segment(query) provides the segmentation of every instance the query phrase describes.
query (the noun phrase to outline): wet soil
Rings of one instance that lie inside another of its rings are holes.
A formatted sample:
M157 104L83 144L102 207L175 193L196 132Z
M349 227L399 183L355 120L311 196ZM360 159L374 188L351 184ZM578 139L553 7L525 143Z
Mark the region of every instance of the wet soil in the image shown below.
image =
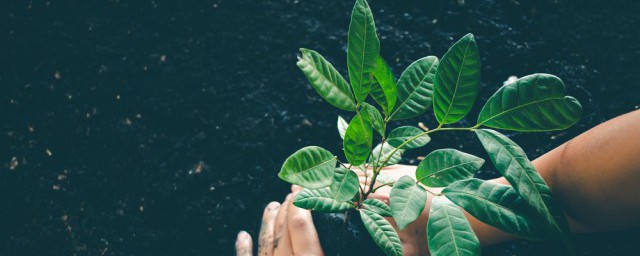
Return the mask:
M319 145L339 155L342 146L335 128L336 114L350 116L321 101L294 64L298 47L316 49L346 75L346 37L352 1L244 0L170 1L166 0L118 1L7 1L0 10L5 44L0 59L0 221L0 255L232 255L235 234L242 229L257 235L263 207L270 201L283 199L289 188L276 175L284 158L306 145ZM563 132L510 135L534 158L603 121L638 108L640 93L638 88L640 59L640 3L636 1L522 1L518 0L448 1L405 1L371 0L385 57L397 75L411 62L426 55L442 55L450 44L469 31L475 34L481 51L483 88L480 99L470 116L476 116L482 103L511 75L521 76L537 72L555 73L565 81L569 93L582 103L586 114L576 126ZM628 255L639 250L640 230L577 236L580 255ZM406 164L436 148L452 147L485 157L478 143L469 134L451 133L437 137L424 149L407 154ZM515 242L485 249L487 255L561 255L546 243ZM414 124L420 120L433 127L431 115L393 125ZM477 175L482 178L492 178L498 174L489 167Z

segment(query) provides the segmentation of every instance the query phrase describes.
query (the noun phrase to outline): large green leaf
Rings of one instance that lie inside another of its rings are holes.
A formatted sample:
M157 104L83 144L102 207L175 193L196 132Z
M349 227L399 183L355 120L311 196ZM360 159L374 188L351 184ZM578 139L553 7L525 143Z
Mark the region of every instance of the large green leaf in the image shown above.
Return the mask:
M329 188L323 188L319 189L304 189L299 192L294 199L293 204L298 207L315 211L324 212L343 212L352 208L354 208L353 204L345 202L340 202L336 200L331 197L331 192Z
M550 190L543 179L536 170L527 157L524 151L514 142L505 136L496 131L487 129L479 129L475 131L489 155L495 167L509 182L513 187L539 214L545 218L550 227L559 235L563 235L567 236L569 232L568 224L561 210L554 201Z
M443 57L440 62L437 69L434 81L434 98L433 105L436 118L440 124L447 124L454 123L465 117L472 107L478 95L480 84L480 58L477 45L472 34L467 34L452 46Z
M394 150L397 149L386 142L383 144L379 144L373 149L370 161L372 163L377 167L383 163L388 162L383 166L387 166L391 165L396 164L402 160L402 155L404 151L403 149ZM379 156L379 161L378 159Z
M358 192L359 186L359 179L356 173L350 170L343 168L336 168L334 176L333 181L330 186L331 196L333 198L339 202L344 202L350 200Z
M350 164L357 165L364 164L371 151L373 134L371 122L368 113L360 112L351 121L346 131L345 137L343 141L343 146L346 157Z
M537 240L547 238L548 234L545 230L546 224L543 218L538 218L536 213L527 202L523 200L513 188L509 186L481 180L477 179L469 179L456 182L446 187L442 192L450 200L464 209L479 220L506 232L524 238Z
M399 238L392 225L382 216L372 211L361 209L359 212L364 225L375 242L379 247L386 255L395 256L402 256L402 244Z
M402 144L406 142L412 138L423 133L423 131L419 128L411 126L403 126L395 129L389 134L387 142L394 147L404 149L413 149L421 147L427 144L431 140L429 136L425 134L403 145Z
M363 204L366 208L366 210L369 210L374 212L384 217L391 217L392 215L391 209L388 205L381 201L377 199L366 199L363 203Z
M432 256L459 256L464 255L475 256L480 255L480 243L464 214L459 208L444 197L438 196L433 199L430 210L427 228L427 235L430 252Z
M503 86L486 102L478 117L478 126L482 125L500 129L519 131L545 131L566 129L576 123L582 115L582 108L579 102L574 98L566 95L565 86L561 79L549 74L533 74L519 79L512 83Z
M356 104L350 89L346 81L332 65L323 57L315 51L302 48L301 50L302 56L298 58L297 66L300 68L319 95L332 105L341 109L351 111L356 111Z
M299 185L306 188L320 188L329 186L333 180L334 172L337 160L335 156L325 149L315 146L308 146L297 151L286 159L278 175L283 180L293 184Z
M416 179L423 184L430 187L444 187L455 181L471 178L474 174L484 163L484 159L453 149L440 149L432 152L423 159L416 169Z
M348 126L348 123L340 116L338 116L337 125L337 129L341 138L344 139L345 134Z
M404 229L409 224L418 218L424 209L427 198L427 192L410 177L405 175L398 179L391 190L389 198L393 216L400 230Z
M349 77L357 102L364 102L371 89L371 82L373 78L373 73L376 67L376 61L378 57L380 48L380 43L376 33L375 25L372 13L366 0L356 0L351 17L348 34L347 60Z
M413 118L422 114L432 106L433 90L433 83L435 75L439 62L437 57L433 56L427 56L414 62L402 73L397 85L398 96L396 108L392 112L390 118L394 120Z
M384 112L388 115L394 107L396 103L397 95L397 89L395 77L391 69L385 60L380 56L378 56L376 68L373 73L375 78L371 86L370 94L375 101L381 106Z
M369 118L374 129L382 136L384 136L386 127L383 119L382 116L378 110L373 106L365 102L363 104L362 111L360 112L364 112L368 113L369 117Z

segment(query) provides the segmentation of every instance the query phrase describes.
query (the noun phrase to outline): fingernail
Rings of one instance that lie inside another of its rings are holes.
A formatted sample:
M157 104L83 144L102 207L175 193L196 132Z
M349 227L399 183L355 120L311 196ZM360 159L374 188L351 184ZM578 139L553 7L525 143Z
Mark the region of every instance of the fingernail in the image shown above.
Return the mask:
M268 204L267 209L269 211L277 210L279 208L280 204L277 202L272 202Z
M249 236L249 234L245 231L243 230L238 233L238 240L248 240Z

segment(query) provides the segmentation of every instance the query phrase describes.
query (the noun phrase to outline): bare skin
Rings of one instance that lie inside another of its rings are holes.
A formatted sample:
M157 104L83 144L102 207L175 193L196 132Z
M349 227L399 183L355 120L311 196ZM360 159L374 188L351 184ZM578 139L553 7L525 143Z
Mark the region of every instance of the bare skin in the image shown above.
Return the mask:
M636 196L640 188L640 111L634 111L608 121L595 127L536 159L532 162L551 189L556 200L560 203L570 224L571 230L576 233L602 231L633 227L640 225L640 197ZM278 242L293 249L286 254L261 253L260 255L323 255L317 235L309 212L293 206L289 196L283 205L289 205L286 218L279 216L285 212L278 213L278 218L285 220L280 222L291 230L298 230L295 236L282 232L274 235L285 239ZM426 224L431 201L434 196L429 195L425 209L418 219L398 233L403 244L403 255L428 255L428 246L426 242ZM515 239L515 237L479 221L467 213L469 220L482 245L485 246ZM416 166L396 165L382 169L384 174L398 178L404 175L414 176ZM251 237L243 231L238 234L238 239L236 243L237 255L251 255ZM388 202L390 187L386 186L379 189L369 196ZM505 178L498 178L490 181L509 185ZM264 225L272 219L265 209ZM359 172L363 186L365 181L363 172ZM260 246L263 247L263 234L261 230ZM299 187L293 186L292 191L298 191ZM307 237L300 240L299 236ZM274 246L266 245L268 249ZM268 205L278 204L273 202ZM389 218L394 226L393 220Z

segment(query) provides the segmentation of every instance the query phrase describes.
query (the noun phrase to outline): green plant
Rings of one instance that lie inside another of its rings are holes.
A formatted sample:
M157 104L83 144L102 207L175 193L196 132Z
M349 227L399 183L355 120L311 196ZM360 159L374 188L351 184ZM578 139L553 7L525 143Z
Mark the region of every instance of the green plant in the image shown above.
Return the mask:
M357 0L353 9L348 35L347 62L349 77L349 84L331 64L315 51L302 48L297 64L315 89L327 102L343 110L355 112L355 116L347 123L342 117L338 117L338 129L343 140L344 153L349 164L339 162L335 155L324 149L314 146L302 148L286 160L279 174L280 179L305 187L293 200L296 206L320 212L358 211L365 226L379 247L388 255L402 255L401 241L392 226L384 217L393 217L401 230L418 218L424 208L428 192L436 196L431 205L427 229L429 246L432 255L478 255L480 250L479 242L459 206L480 220L517 236L529 239L561 239L566 243L568 252L573 253L567 222L554 201L550 190L520 147L501 133L484 127L513 131L536 132L566 129L578 121L583 111L577 100L565 94L565 86L558 77L547 74L535 74L523 77L502 87L489 99L481 110L476 125L469 127L449 127L468 115L478 95L480 84L480 60L478 48L472 34L465 35L449 49L440 60L432 55L414 62L404 71L397 82L391 70L379 53L380 47L371 10L366 0ZM416 169L415 180L407 175L395 180L386 180L383 185L392 186L389 206L379 200L366 198L372 193L382 168L399 162L405 150L421 148L429 143L431 134L443 131L468 131L476 134L497 170L510 182L511 186L500 185L473 178L474 173L482 167L485 161L481 158L453 149L440 149L429 153ZM420 116L432 106L438 127L430 130L405 125L387 133L387 124L392 120L406 119ZM369 187L362 187L351 168L372 169ZM375 107L365 101L369 95L382 108L382 113ZM444 187L441 193L434 193L422 186ZM379 136L380 142L373 148L374 130Z

